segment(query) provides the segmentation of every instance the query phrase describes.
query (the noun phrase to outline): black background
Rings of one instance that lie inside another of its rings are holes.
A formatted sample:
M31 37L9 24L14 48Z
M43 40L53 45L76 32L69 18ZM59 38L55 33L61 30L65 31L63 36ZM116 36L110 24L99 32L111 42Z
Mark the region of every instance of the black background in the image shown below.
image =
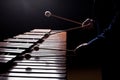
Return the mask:
M5 38L11 37L20 33L28 31L32 29L39 28L43 28L58 29L62 30L63 29L67 29L69 28L78 26L79 25L66 21L62 20L52 17L48 18L44 16L44 12L48 10L52 12L53 14L67 18L77 21L81 22L87 18L92 16L93 4L93 0L0 0L0 40L1 40Z

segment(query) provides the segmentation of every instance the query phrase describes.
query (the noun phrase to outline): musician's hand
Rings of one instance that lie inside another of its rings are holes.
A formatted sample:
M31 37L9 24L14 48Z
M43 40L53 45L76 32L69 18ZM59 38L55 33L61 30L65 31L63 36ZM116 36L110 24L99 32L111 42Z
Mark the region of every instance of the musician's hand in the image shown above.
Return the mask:
M89 45L87 44L89 43L83 43L79 45L74 49L75 54L79 49L80 49L84 48Z
M82 23L82 27L84 27L86 29L93 29L93 19L88 18L83 22Z

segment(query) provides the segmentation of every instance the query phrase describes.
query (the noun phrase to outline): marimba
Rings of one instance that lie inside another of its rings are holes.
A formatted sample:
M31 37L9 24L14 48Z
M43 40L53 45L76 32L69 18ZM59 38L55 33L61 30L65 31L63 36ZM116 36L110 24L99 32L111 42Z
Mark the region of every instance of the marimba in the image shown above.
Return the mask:
M50 34L56 32L59 30L43 29L33 29L33 30L14 36L11 38L6 39L1 42L0 43L0 80L66 80L66 50L65 52L66 46L66 32L57 33L57 34L52 35Z

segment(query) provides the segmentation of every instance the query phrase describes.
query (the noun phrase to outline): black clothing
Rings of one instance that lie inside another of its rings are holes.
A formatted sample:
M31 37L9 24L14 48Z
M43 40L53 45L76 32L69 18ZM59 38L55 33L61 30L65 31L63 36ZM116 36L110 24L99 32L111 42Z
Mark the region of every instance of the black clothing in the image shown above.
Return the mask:
M118 47L119 45L119 33L118 29L120 25L120 12L119 5L120 5L118 0L95 0L94 5L94 15L93 19L95 20L95 27L97 27L98 32L96 37L86 42L89 44L86 46L80 47L76 52L76 56L74 58L76 62L77 65L79 66L83 65L80 63L83 63L93 65L100 65L102 68L102 80L107 80L112 79L114 80L119 78L118 73L120 67L119 66L119 53L117 45Z

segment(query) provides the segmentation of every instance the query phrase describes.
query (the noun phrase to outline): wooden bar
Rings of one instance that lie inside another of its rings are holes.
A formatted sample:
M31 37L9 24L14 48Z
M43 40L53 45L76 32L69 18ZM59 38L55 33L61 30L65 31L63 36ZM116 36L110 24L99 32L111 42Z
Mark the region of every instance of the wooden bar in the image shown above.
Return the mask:
M41 39L45 36L38 35L40 36L36 35L26 35L22 34L20 35L14 36L14 38L15 38L19 39L17 38L22 39Z
M65 64L52 64L45 62L43 63L30 63L32 64L28 63L17 63L17 65L27 65L30 66L28 65L33 66L53 66L57 67L66 66Z
M30 32L34 32L41 33L47 33L51 32L51 29L33 29L35 30L31 30Z
M44 73L16 73L18 72L14 73L12 72L7 75L8 74L1 74L1 76L8 77L22 77L35 78L65 78L66 76L66 74L60 74L54 73L56 74L46 73L48 74ZM29 74L29 75L28 76L28 74Z
M53 60L58 61L65 61L67 59L63 56L59 57L61 56L56 57L58 56L47 56L49 57L45 56L47 57L43 56L45 57L39 56L33 56L29 59L31 60L35 60L40 61L38 60L45 61L49 60L50 61L55 61Z
M41 56L39 57L45 56L43 57L47 56L45 57L49 56L53 57L51 56L57 56L55 57L60 56L65 56L65 54L66 56L65 51L61 51L57 50L59 51L53 50L40 50L38 51L34 51L30 54L33 56L39 56L37 57Z
M25 32L24 35L39 35L43 36L47 33L39 33L32 31L34 32Z
M49 63L54 64L62 64L66 62L64 61L65 62L59 61L54 60L54 61L47 60L41 61L43 60L24 60L22 61L16 61L14 62L21 63L34 63L32 64L36 63L40 63L43 64L41 63L51 64Z
M0 55L0 58L13 58L17 56L14 55Z
M10 42L23 43L34 43L38 41L39 40L29 39L20 39L11 38L3 40L9 42Z
M38 69L51 70L66 70L66 67L64 66L59 67L57 66L39 66L27 65L17 65L13 67L15 68L19 68L17 69L21 68L26 69L27 68Z
M12 49L4 48L0 48L0 53L15 53L19 54L23 52L24 51L26 50L24 49Z
M0 42L0 47L7 48L28 48L34 44L31 43L17 43L5 42Z
M54 78L33 78L21 77L0 77L0 80L65 80L67 79Z
M13 69L8 72L12 72L25 73L30 73L28 72L33 73L55 73L53 74L57 73L58 75L58 73L63 74L61 73L66 73L66 71L64 70L52 70L48 69L50 70L40 69L35 69L31 68L31 70L27 70L27 68L23 69L24 68L19 69L21 68L17 69Z

